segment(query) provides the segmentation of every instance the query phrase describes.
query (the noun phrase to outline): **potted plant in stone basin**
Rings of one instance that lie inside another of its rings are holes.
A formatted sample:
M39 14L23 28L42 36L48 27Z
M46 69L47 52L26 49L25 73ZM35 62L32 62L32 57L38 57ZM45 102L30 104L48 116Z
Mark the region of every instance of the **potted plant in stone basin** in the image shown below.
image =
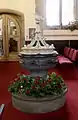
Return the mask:
M17 74L17 76L14 81L10 84L8 89L12 94L12 102L15 108L19 109L24 112L31 113L41 113L50 112L58 109L64 105L65 101L65 95L67 91L67 87L62 77L53 72L54 73L48 73L47 76L46 80L44 77L36 77L34 78L28 75L22 74L24 73Z

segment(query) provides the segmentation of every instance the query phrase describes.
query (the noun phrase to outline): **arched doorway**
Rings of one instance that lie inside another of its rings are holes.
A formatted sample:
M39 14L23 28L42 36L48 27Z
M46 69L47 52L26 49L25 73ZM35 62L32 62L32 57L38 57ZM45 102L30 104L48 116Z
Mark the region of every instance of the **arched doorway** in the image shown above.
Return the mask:
M24 20L22 16L21 18L21 16L14 13L12 13L13 11L11 13L9 12L1 12L0 15L0 60L12 61L16 60L14 61L18 60L18 53L19 53L22 46L23 46L24 34Z

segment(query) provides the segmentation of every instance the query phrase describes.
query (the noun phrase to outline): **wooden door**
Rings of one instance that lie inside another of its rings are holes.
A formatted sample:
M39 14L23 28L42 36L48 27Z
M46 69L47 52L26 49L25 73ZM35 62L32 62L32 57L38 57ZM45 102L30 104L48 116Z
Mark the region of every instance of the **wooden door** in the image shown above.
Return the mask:
M1 15L0 16L0 60L6 60L11 61L18 60L18 53L20 52L21 44L21 40L20 42L21 38L21 28L17 20L19 18L15 16L10 14L3 14Z

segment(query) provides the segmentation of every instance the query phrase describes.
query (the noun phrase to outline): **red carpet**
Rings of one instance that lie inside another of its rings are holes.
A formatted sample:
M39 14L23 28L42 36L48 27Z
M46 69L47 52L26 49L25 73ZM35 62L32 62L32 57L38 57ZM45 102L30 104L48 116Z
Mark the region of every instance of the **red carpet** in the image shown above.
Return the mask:
M13 107L11 103L11 96L8 91L8 86L10 81L12 81L14 77L15 77L18 72L23 71L27 73L28 75L28 72L23 70L20 66L18 62L8 62L6 63L0 63L0 82L1 80L0 85L0 104L4 103L5 105L6 103L6 106L4 110L4 112L2 116L2 120L33 120L31 119L36 120L78 120L78 66L73 67L73 66L66 65L62 65L52 69L49 70L52 71L53 71L57 73L57 74L61 74L65 81L65 82L68 86L68 92L66 96L66 103L64 107L54 112L49 113L45 114L35 114L31 115L29 114L23 113L19 111L14 108Z

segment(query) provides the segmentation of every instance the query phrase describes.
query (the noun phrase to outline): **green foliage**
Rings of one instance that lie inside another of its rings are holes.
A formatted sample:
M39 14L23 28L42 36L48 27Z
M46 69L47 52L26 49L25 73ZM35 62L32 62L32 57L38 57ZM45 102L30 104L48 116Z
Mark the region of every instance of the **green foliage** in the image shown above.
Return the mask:
M71 22L70 22L66 28L72 31L77 30L78 30L78 21L73 21Z
M44 77L42 78L38 77L34 78L26 75L24 74L17 74L17 76L13 82L9 85L8 90L13 94L23 95L37 97L43 97L49 95L58 95L63 93L63 92L66 88L66 86L64 82L62 77L61 76L57 76L56 73L55 74L54 72L50 74L49 72L46 79Z

